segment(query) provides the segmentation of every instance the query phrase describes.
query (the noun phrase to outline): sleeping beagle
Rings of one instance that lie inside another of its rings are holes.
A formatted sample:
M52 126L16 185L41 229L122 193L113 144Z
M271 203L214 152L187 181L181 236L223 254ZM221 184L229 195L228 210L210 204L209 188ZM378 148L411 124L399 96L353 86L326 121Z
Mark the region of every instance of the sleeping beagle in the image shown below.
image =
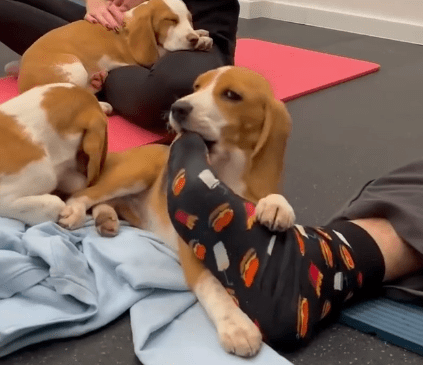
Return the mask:
M225 66L199 76L194 85L194 92L172 104L169 120L171 126L178 132L186 130L198 132L210 146L209 153L210 161L220 180L241 196L258 203L256 211L259 222L274 230L282 230L293 225L295 216L292 208L282 195L276 194L278 181L282 172L285 149L291 126L291 119L283 103L275 99L268 83L263 77L248 69L231 66ZM202 264L173 228L167 210L167 163L169 147L161 145L147 145L121 153L112 153L107 156L103 172L95 185L77 193L68 200L59 223L68 228L77 228L84 222L86 210L93 207L92 213L100 234L112 236L117 234L119 226L118 217L125 219L133 225L153 232L174 250L178 251L187 282L206 310L216 327L221 341L226 350L242 356L252 356L260 349L262 338L257 326L239 309L228 292Z
M100 24L92 24L84 20L74 22L51 31L39 39L23 54L20 65L18 80L19 91L23 92L35 86L57 82L70 82L85 88L94 93L101 89L108 71L121 66L138 64L150 68L157 60L161 56L168 51L187 50L208 50L212 47L213 41L206 30L194 30L192 26L192 17L182 0L149 0L125 13L125 26L118 33L109 31ZM8 67L11 72L16 74L16 68Z
M80 87L67 83L59 83L36 87L0 105L0 216L18 219L27 224L32 225L51 220L57 221L60 213L65 207L65 203L58 196L50 194L54 191L69 195L95 181L98 176L107 152L107 118L103 110L110 107L105 103L99 104L95 96Z

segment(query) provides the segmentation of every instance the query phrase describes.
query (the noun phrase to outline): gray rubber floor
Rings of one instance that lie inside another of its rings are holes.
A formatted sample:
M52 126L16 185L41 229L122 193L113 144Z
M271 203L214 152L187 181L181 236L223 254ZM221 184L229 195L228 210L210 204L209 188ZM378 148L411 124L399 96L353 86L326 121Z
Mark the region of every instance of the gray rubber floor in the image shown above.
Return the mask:
M367 181L410 161L420 158L423 154L423 46L265 19L240 20L238 36L256 38L293 46L376 62L382 66L379 72L287 102L287 106L293 118L293 131L287 154L284 181L284 193L295 209L299 223L307 225L322 224L358 189ZM93 365L98 364L113 365L117 364L130 365L140 364L133 352L128 312L104 328L81 338L47 342L24 349L0 360L3 365L66 365L70 364ZM346 327L335 324L323 332L306 348L298 352L284 355L295 364L331 365L336 364L370 364L374 365L423 364L423 358L417 355ZM17 57L0 43L0 76L4 64ZM282 59L279 67L284 67Z

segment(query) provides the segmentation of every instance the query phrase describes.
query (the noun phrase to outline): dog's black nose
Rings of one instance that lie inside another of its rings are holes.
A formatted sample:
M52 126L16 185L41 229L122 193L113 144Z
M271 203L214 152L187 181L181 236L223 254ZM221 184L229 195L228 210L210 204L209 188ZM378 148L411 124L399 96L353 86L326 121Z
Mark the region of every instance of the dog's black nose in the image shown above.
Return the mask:
M184 101L177 101L171 105L171 114L173 118L176 122L181 123L185 121L190 113L193 109L193 106L189 103Z

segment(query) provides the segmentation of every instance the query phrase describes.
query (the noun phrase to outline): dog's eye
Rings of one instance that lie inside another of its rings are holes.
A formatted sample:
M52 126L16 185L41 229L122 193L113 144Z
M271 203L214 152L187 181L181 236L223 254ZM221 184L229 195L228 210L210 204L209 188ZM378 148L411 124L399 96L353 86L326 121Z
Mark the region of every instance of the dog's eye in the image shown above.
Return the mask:
M178 19L174 18L166 18L163 20L172 24L176 24L178 23Z
M227 89L222 93L223 97L232 101L240 101L242 100L242 96L231 90Z
M200 88L200 84L194 84L193 89L195 91L196 91Z

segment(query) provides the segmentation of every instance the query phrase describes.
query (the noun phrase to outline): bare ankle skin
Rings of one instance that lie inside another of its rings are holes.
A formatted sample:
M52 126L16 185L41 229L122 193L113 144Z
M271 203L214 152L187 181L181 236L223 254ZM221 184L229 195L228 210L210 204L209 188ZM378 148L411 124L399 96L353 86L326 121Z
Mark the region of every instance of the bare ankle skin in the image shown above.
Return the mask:
M422 255L400 238L388 220L381 218L366 218L362 219L352 220L351 222L366 230L380 248L385 262L385 271L384 282L389 281L414 272L423 269L423 259Z

